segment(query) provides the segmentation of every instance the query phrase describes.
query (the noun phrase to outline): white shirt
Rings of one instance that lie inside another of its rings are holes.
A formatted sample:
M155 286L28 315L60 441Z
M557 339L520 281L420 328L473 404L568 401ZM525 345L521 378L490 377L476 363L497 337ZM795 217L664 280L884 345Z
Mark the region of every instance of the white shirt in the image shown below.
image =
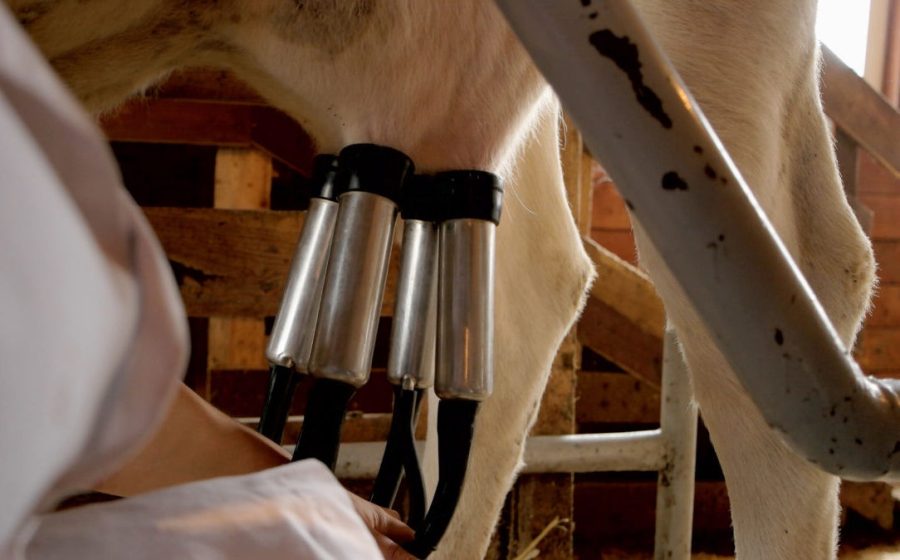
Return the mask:
M243 477L225 478L177 487L131 499L54 514L41 514L65 495L89 487L108 474L153 433L170 403L188 356L188 338L184 310L164 254L143 215L124 189L111 154L99 131L60 82L6 8L0 2L0 558L68 559L145 558L378 558L377 546L336 479L319 464L302 463Z

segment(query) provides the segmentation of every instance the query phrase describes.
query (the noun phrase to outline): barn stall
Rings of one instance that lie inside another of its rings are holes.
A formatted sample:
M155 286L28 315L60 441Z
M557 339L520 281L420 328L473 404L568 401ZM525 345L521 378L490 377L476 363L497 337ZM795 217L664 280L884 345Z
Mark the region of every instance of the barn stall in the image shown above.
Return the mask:
M176 75L145 98L134 101L102 120L128 187L147 214L167 252L189 314L194 352L185 382L195 392L242 423L256 426L268 376L264 350L309 195L308 183L314 149L301 128L231 76L217 71L201 69ZM637 268L625 206L597 162L584 150L579 133L567 122L562 156L569 200L587 248L600 273L581 320L560 349L532 436L650 430L659 425L661 371L663 362L664 312L646 277ZM644 557L652 548L657 482L656 473L539 473L543 458L535 455L510 494L490 550L491 558L527 558L539 551L539 558ZM826 109L834 122L845 183L859 218L872 235L880 262L881 290L855 354L869 374L898 376L896 334L900 325L900 273L895 274L897 193L896 113L836 59L828 55L825 85ZM382 442L387 438L392 389L385 379L387 345L397 264L393 262L382 313L372 381L354 398L343 436L346 443ZM732 549L726 493L713 452L701 426L698 444L692 549L713 554ZM851 547L894 539L894 501L889 486L874 483L844 485L845 543ZM301 384L282 443L295 444L309 388ZM344 483L362 495L368 495L372 479L350 472ZM424 438L425 410L416 437Z

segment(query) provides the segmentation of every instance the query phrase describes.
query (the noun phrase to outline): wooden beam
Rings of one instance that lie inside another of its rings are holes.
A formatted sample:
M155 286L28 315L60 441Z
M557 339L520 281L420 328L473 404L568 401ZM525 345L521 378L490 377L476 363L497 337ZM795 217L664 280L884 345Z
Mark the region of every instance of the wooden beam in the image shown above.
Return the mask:
M198 317L219 316L263 317L274 316L277 311L289 266L304 217L304 212L174 208L143 208L145 213L159 238L172 265L189 316ZM399 256L398 251L393 251L386 292L382 307L382 317L392 314Z
M624 370L655 387L659 387L661 371L662 349L662 339L665 323L665 314L663 306L650 281L643 273L589 239L584 239L585 247L597 269L598 277L591 289L587 304L578 325L578 337L583 344Z
M643 331L661 338L665 327L665 312L661 301L648 276L637 268L620 259L606 249L589 239L583 239L584 247L596 267L598 277L591 288L590 297L616 309L618 313L632 322Z
M300 125L287 115L271 107L259 105L172 99L136 99L124 105L116 111L102 118L100 123L109 140L125 142L169 143L211 145L229 148L255 149L263 152L305 175L309 175L313 156L315 152L312 141Z
M595 352L623 369L623 370L654 387L660 387L662 355L662 338L642 330L626 317L620 314L616 308L590 297L578 325L578 335L581 342Z
M216 155L215 173L214 204L217 208L230 209L265 209L269 208L272 174L272 157L256 150L220 148ZM264 321L257 318L237 317L214 315L209 318L207 357L207 399L211 398L211 371L230 364L243 369L266 368L265 349L266 339ZM230 254L226 257L237 260L240 255ZM261 385L260 392L265 391Z
M606 373L581 371L578 376L577 395L577 424L619 423L624 424L658 424L660 416L660 394L658 389L629 375L618 373Z
M897 140L897 135L900 130L900 113L832 52L823 45L822 50L824 62L822 81L822 94L825 111L838 127L844 131L862 147L868 151L896 176L900 178L900 144Z
M189 316L206 317L214 314L230 316L263 317L274 315L277 311L284 282L303 220L303 212L287 212L177 208L143 208L145 213L159 238L172 265Z

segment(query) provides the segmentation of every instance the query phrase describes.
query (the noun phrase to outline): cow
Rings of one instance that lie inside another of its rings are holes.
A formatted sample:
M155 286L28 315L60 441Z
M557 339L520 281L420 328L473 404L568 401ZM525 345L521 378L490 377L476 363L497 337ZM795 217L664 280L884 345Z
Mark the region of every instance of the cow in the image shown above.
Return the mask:
M302 124L322 152L335 152L349 143L374 142L407 152L422 172L461 168L483 169L506 177L508 197L497 239L495 388L478 419L468 478L459 509L437 558L474 558L483 556L504 498L522 464L522 451L557 348L577 317L594 274L566 202L558 153L560 106L491 1L354 0L6 0L9 7L88 111L99 115L144 90L178 68L203 65L228 69ZM686 82L817 295L846 346L852 344L868 305L876 270L871 247L845 200L819 95L819 53L814 32L816 0L634 0L637 7ZM652 278L682 343L696 397L722 465L730 495L737 556L740 560L836 557L839 479L820 471L790 450L766 423L745 393L657 252L639 228L635 231L640 263Z

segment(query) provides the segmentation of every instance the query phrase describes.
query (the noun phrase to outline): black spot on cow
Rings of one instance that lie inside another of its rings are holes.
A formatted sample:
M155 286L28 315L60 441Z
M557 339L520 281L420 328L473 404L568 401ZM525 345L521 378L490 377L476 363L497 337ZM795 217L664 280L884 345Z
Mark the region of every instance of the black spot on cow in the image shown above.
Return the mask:
M718 237L718 241L721 242L723 242L725 240L725 236L724 234L720 234Z
M703 154L703 149L701 146L697 145L696 144L693 148L693 151L697 154Z
M713 168L709 165L705 165L704 172L708 178L712 179L716 179L717 178L717 174Z
M590 44L603 56L615 63L628 77L639 104L666 129L671 129L673 124L671 119L664 110L661 99L653 90L644 84L638 48L627 36L619 37L607 29L592 33L589 37Z
M662 188L666 190L688 190L688 184L682 179L678 173L674 171L670 171L663 175L662 180Z
M774 339L775 341L779 346L784 344L784 337L782 331L778 328L776 328L775 330Z
M587 7L591 5L592 1L593 0L580 0L582 6Z
M589 14L589 18L593 20L594 19L595 19L598 17L598 13L596 12L591 12L593 13Z

